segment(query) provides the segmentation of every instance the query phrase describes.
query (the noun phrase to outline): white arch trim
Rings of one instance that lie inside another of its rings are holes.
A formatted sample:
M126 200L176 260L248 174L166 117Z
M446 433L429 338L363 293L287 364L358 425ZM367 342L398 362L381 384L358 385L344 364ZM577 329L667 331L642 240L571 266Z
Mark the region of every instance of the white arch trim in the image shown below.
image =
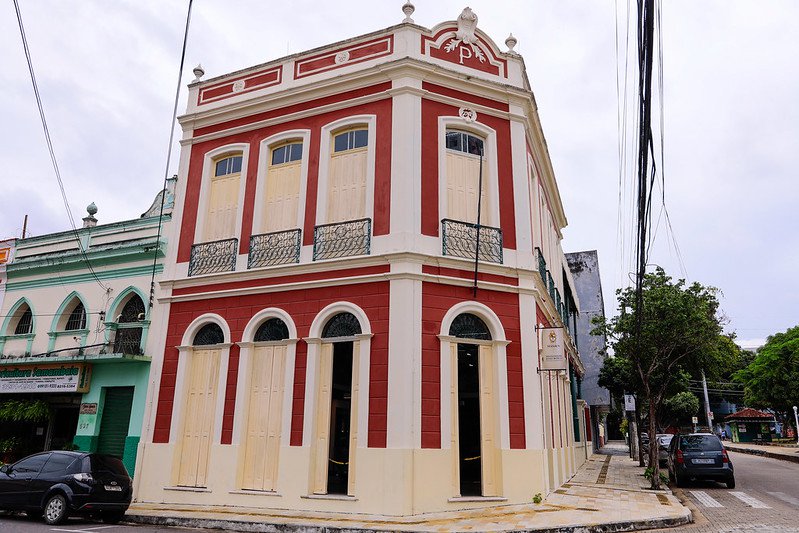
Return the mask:
M271 161L271 147L284 142L294 140L301 140L303 145L300 172L300 194L297 209L297 228L304 228L306 198L307 194L307 181L309 162L310 139L311 131L307 129L296 129L278 133L268 137L261 141L259 151L259 157L257 171L256 187L252 234L262 233L257 229L265 207L263 199L266 193L266 182Z
M278 318L284 322L288 329L290 339L297 339L297 330L294 322L288 313L281 309L277 308L266 308L255 314L248 323L243 332L242 338L242 342L253 342L255 334L262 323L269 318Z
M224 335L224 343L231 343L231 332L226 320L219 315L214 313L206 313L194 319L186 329L181 342L182 346L191 346L195 335L202 327L208 323L214 323L220 326Z
M355 315L361 325L361 335L371 335L371 326L368 317L361 307L349 302L341 301L328 305L319 312L312 322L309 333L309 338L321 338L323 328L327 321L335 315L344 312L348 312Z
M451 307L444 316L441 323L440 336L449 336L450 327L455 318L459 315L465 313L470 313L475 315L482 319L488 327L491 333L492 341L506 341L504 329L501 322L493 310L481 303L472 301L465 301L457 304Z
M236 223L234 238L241 239L242 214L247 177L250 145L246 143L231 143L209 151L204 154L199 198L197 206L197 213L193 243L202 242L202 232L204 227L210 193L210 180L214 169L213 160L225 154L242 152L242 166L240 176Z
M328 172L330 164L332 137L334 131L350 126L367 125L368 135L366 181L366 195L364 212L368 218L374 219L374 197L375 175L376 145L376 115L353 115L334 121L323 126L321 130L317 195L317 203L315 219L317 225L327 223L327 201L329 185Z
M467 122L459 116L439 116L438 121L438 133L437 137L438 149L439 210L439 221L447 216L448 211L447 198L447 172L445 134L448 128L474 134L484 139L484 169L486 173L482 178L487 181L487 197L482 200L487 202L488 221L481 221L482 224L500 227L498 173L498 162L497 139L496 131L488 126L479 122Z

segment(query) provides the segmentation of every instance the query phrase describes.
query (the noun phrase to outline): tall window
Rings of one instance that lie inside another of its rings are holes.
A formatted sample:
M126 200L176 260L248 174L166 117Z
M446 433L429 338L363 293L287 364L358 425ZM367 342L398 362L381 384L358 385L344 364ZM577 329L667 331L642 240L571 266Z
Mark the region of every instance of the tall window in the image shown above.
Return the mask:
M333 139L333 148L329 170L329 185L327 212L328 223L340 222L362 218L366 216L368 130L362 127L334 134Z
M78 301L77 305L72 310L67 321L64 329L65 331L80 330L85 329L86 325L86 312L82 302Z
M114 352L128 354L142 354L141 345L143 329L142 322L145 317L145 309L143 301L137 294L133 294L125 304L117 320L118 324L114 344Z
M300 189L301 165L303 146L302 142L293 141L272 149L270 163L267 174L264 209L262 211L259 231L262 233L267 233L297 228Z
M447 209L446 218L471 223L477 223L478 194L480 177L480 156L482 153L482 185L481 224L488 224L488 187L487 162L484 149L484 142L481 138L466 132L454 130L447 130L445 141L446 150L447 196Z
M206 214L203 227L202 241L207 242L235 237L238 214L238 202L242 163L243 158L241 154L231 154L215 160L213 167L213 174L211 178Z

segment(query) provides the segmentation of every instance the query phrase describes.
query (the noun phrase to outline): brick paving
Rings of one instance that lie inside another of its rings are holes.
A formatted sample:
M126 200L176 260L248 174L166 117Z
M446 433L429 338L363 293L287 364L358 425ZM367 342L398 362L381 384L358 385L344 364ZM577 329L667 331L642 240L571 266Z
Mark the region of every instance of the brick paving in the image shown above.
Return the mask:
M620 443L610 443L604 451L609 455L593 455L569 481L554 491L541 504L501 505L488 508L399 517L334 513L284 511L244 508L134 504L127 514L139 522L222 528L251 531L305 531L314 530L447 532L458 531L560 531L623 530L644 529L670 523L687 523L691 514L670 491L650 491L645 488L648 484L642 475L643 469L626 456L626 447ZM597 483L602 475L605 483Z

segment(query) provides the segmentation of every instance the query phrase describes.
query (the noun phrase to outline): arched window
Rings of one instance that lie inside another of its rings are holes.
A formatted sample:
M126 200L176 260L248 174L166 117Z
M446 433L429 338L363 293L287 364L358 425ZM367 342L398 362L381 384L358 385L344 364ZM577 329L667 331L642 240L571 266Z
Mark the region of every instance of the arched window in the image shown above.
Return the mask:
M455 337L482 340L492 340L490 331L484 321L476 315L469 313L462 313L455 318L450 326L449 335Z
M86 328L86 313L85 308L82 302L78 301L76 305L71 312L65 326L64 331L68 331L81 330Z
M203 326L195 335L193 341L193 346L201 346L219 344L224 343L224 334L220 326L214 323L210 323Z
M326 338L349 337L361 334L361 328L360 323L355 315L347 312L342 312L332 317L325 325L322 332L322 338Z
M362 126L333 134L332 152L330 161L328 182L327 215L327 223L333 223L364 218L366 214L368 138L368 129Z
M203 227L202 241L206 242L232 238L236 236L236 226L238 215L239 190L243 157L241 153L225 155L213 161L213 170L208 191L208 198Z
M456 130L447 130L445 142L446 150L446 181L447 209L446 218L464 222L477 223L477 211L480 194L482 195L481 210L481 224L488 224L489 203L487 197L489 189L488 182L487 163L484 148L484 140L470 133ZM482 154L482 191L479 195L481 154Z
M263 233L268 233L296 228L298 219L298 210L300 201L301 167L303 145L302 141L290 141L272 148L271 156L267 174L264 203L261 213L259 231Z
M33 317L32 313L29 307L26 304L24 307L25 309L18 321L14 329L14 335L21 335L28 334L32 333L32 329L33 323L32 324Z
M261 324L255 334L254 339L255 342L270 341L277 341L284 340L289 338L289 333L287 325L280 318L270 318Z
M140 295L133 293L123 307L117 319L117 329L114 342L114 353L134 354L138 355L142 354L142 347L141 347L143 328L141 323L145 317L145 307Z

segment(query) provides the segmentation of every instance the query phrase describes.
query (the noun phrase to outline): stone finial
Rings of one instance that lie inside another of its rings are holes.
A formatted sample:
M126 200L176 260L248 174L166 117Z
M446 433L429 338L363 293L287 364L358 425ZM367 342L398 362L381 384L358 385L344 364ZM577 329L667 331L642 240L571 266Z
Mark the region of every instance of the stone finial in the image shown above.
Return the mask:
M414 23L414 21L411 17L415 10L415 6L409 0L402 6L402 10L405 15L405 17L402 22L405 23Z
M194 78L193 83L195 82L199 82L204 74L205 74L205 72L201 64L198 64L193 70L194 76L195 74L195 80Z
M505 43L508 48L508 53L516 54L514 53L516 53L514 49L514 48L518 42L516 38L510 33L508 37L506 38Z
M96 226L98 221L94 216L98 211L97 205L93 202L86 207L88 216L83 218L83 228L90 228Z

